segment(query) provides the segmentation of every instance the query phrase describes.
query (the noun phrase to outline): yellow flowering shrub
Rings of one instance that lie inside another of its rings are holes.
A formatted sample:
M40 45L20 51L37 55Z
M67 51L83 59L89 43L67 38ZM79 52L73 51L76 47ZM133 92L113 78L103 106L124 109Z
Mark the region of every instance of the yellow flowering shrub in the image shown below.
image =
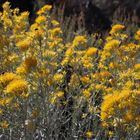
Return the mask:
M50 139L48 140L57 139L99 139L121 139L123 138L128 139L139 138L140 128L139 104L140 100L139 84L140 78L140 64L139 60L140 55L139 28L132 36L127 33L127 27L121 24L113 25L109 35L102 38L97 34L90 35L78 32L69 32L60 24L59 20L49 14L52 9L52 5L46 5L37 12L37 16L33 23L29 23L29 12L24 12L20 13L18 9L11 9L8 1L3 6L3 11L0 15L0 96L0 134L5 134L7 139Z
M139 111L138 113L139 107L139 102L140 96L139 89L132 89L135 83L127 82L121 90L114 90L111 94L105 95L103 102L101 106L101 112L102 126L106 128L107 129L111 128L114 132L114 136L116 132L117 134L118 128L122 133L123 131L123 135L120 134L120 137L123 137L124 134L127 135L130 133L135 136L137 132L138 131L139 131ZM130 131L131 129L131 133Z

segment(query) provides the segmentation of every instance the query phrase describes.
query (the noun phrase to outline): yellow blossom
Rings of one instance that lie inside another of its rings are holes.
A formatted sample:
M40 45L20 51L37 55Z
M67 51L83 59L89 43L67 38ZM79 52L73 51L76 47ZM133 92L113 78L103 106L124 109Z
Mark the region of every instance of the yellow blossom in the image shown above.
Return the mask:
M106 43L104 49L104 50L109 51L113 49L114 49L119 46L120 42L119 40L114 40L116 39L112 40Z
M7 72L2 75L0 75L0 84L5 85L6 85L12 81L12 80L16 79L20 79L20 77L13 73Z
M40 24L35 23L30 26L30 31L31 29L30 35L36 38L41 38L45 33L45 31L41 28L42 27L38 25Z
M18 57L16 53L12 53L8 56L8 60L12 62L13 61L15 61Z
M68 48L65 53L66 58L67 57L71 57L73 54L73 49L72 48Z
M18 80L14 80L9 83L5 89L5 93L7 94L11 93L17 95L17 94L21 94L28 91L28 84L25 80L19 79Z
M57 98L58 96L59 98L64 96L64 92L62 91L58 91L56 94Z
M13 97L5 97L1 99L0 100L0 104L1 106L5 106L10 105L11 101L12 103Z
M52 5L46 5L42 7L42 10L46 11L50 11L52 9Z
M53 76L53 80L52 78L53 82L54 82L58 83L62 81L63 77L64 77L63 74L59 73L57 73Z
M46 21L46 17L44 16L38 16L35 21L37 22L35 23L41 24L45 22Z
M92 139L93 137L93 132L92 131L88 131L86 132L86 136L88 139Z
M55 93L54 93L50 99L50 102L53 104L57 102L57 101L63 97L64 97L64 92L63 91L59 91Z
M97 52L97 48L92 47L88 49L86 53L86 55L91 56L96 54Z
M109 131L108 133L109 137L112 137L113 135L113 131Z
M112 30L111 28L110 34L113 34L118 32L125 28L125 26L120 24L115 24L117 25L113 25Z
M106 36L106 40L107 42L113 40L113 37L112 36L108 36L107 38Z
M89 89L84 89L82 92L85 97L89 98L91 95L91 91L90 93Z
M107 77L111 76L111 73L107 71L101 71L100 74L101 78L107 78Z
M24 19L28 18L29 14L29 13L30 12L26 11L21 13L21 17Z
M140 70L140 63L136 64L135 64L134 68L137 70Z
M128 35L127 34L119 33L115 33L114 36L117 37L118 37L122 40L124 40L128 38Z
M139 28L135 35L135 39L138 40L140 40L140 30Z
M10 8L10 2L6 1L8 2L5 2L2 6L4 10L9 10Z
M49 69L42 69L38 71L38 76L42 78L45 77L47 77L49 75L50 71Z
M113 63L112 61L109 65L109 68L114 69L119 68L120 65L117 63Z
M89 77L90 76L83 76L79 79L85 84L89 84L91 81Z
M80 36L75 36L74 40L73 41L73 46L76 46L85 44L87 41L86 37L84 36L82 36L78 35Z
M59 27L57 27L53 29L52 28L51 33L54 35L61 34L62 32L61 28Z
M39 15L43 14L51 10L52 9L52 5L46 5L42 7L37 13Z
M62 66L64 66L68 64L69 62L69 57L64 57L64 58L61 63Z
M53 51L46 49L45 53L44 51L44 56L49 57L47 58L52 58L56 56L56 52L54 51Z
M115 120L115 118L117 118L125 123L125 122L130 124L137 123L134 118L137 116L137 111L136 111L139 107L139 102L140 92L137 90L132 90L133 83L131 81L127 81L122 90L114 90L112 94L105 95L101 107L101 119L109 125L111 126L113 122L113 126L116 127L120 121L116 121ZM114 120L115 122L115 124L114 125ZM124 126L123 123L122 126ZM120 115L121 113L121 117Z
M6 29L10 27L12 27L12 25L13 25L11 20L9 19L5 19L4 21L4 25L5 29Z
M83 66L84 67L88 69L94 68L93 67L94 64L91 62L93 62L91 57L88 57L86 56L82 58L82 62Z
M39 26L37 23L35 23L30 26L30 30L33 31L38 30Z
M95 87L96 90L101 90L105 88L102 84L97 84Z
M26 38L17 42L16 45L19 49L24 50L22 51L29 49L27 48L31 47L32 43L32 39L29 37Z
M58 26L59 24L59 22L55 20L52 20L51 22L54 26Z
M17 67L16 69L16 73L20 75L23 75L28 73L28 69L25 67L21 65L22 66Z

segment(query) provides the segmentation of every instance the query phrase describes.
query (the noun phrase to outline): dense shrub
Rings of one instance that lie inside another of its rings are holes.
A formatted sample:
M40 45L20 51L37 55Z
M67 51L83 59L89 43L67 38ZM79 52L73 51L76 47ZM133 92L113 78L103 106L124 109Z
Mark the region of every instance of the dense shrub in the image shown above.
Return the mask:
M32 140L38 139L53 140L72 140L91 139L95 138L99 140L104 139L139 139L140 128L139 121L140 117L139 110L140 93L139 91L140 71L139 53L140 47L139 43L140 39L140 30L135 27L126 29L125 25L119 24L113 25L109 35L102 40L98 34L87 35L79 31L75 32L65 29L57 20L52 18L49 13L52 7L51 5L46 5L37 12L38 17L36 18L34 23L30 25L28 19L29 13L25 12L19 13L18 9L11 10L7 1L3 6L4 10L0 15L0 80L0 132L1 138L17 140L21 139Z

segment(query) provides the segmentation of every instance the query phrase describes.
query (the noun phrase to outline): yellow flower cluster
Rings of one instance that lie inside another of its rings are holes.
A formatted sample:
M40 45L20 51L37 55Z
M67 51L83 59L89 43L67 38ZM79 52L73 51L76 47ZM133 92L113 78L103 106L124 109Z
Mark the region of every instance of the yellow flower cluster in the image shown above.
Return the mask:
M19 80L14 80L9 83L5 89L5 93L7 94L11 93L14 94L18 95L16 94L21 94L27 92L28 90L28 85L26 81L21 79L17 79Z
M96 54L97 52L97 48L91 47L87 50L87 53L86 51L87 56L91 56Z
M29 38L26 38L17 42L16 45L17 47L23 51L29 49L27 48L31 47L32 43L32 39L28 37Z
M0 98L0 116L3 115L7 114L6 113L4 108L6 108L10 110L14 110L12 109L18 110L19 108L19 103L18 99L20 98L24 98L26 97L27 99L28 91L28 85L27 80L26 82L23 78L16 74L11 72L5 72L5 73L0 75L0 88L1 86L0 93L1 91ZM3 122L1 119L0 124L0 128L5 129L7 129L9 125L7 121L3 120Z
M128 87L124 87L125 88L120 91L118 90L115 91L111 94L106 95L104 98L104 100L101 107L101 118L103 122L103 125L106 124L106 126L112 126L115 119L118 119L118 124L115 125L119 125L119 123L125 126L124 124L128 124L129 122L129 125L134 124L136 125L139 121L139 115L137 111L139 107L139 103L140 93L138 90L130 90L132 89L127 88L130 86L130 88L134 85L132 84L134 83L130 83L127 85L128 83L124 86L128 86Z
M40 24L45 22L46 21L46 17L42 15L42 16L37 17L35 21L36 21L36 23Z
M73 41L73 46L76 46L85 44L87 41L86 37L84 36L76 36Z
M114 34L120 32L118 31L122 31L125 27L125 26L120 24L117 24L113 25L111 30L110 33L110 34Z
M5 98L1 98L0 101L0 106L4 107L5 106L11 105L12 101L13 101L13 97L3 97ZM3 111L2 113L3 110L1 110L1 114L3 114Z
M39 15L43 14L51 10L52 9L52 5L46 5L42 7L37 13Z
M21 95L23 93L28 91L28 83L19 76L13 73L6 73L2 75L0 75L0 83L4 88L4 92L7 94Z
M59 91L55 93L54 92L54 96L53 94L50 100L50 103L54 104L58 102L57 101L63 97L64 97L64 92L63 91Z
M2 86L9 84L12 80L17 79L21 78L20 77L13 73L5 72L7 73L5 73L2 75L0 75L0 84L4 85Z
M135 63L134 67L136 70L140 70L140 63L136 64Z
M88 139L92 139L93 137L93 132L92 131L88 131L86 132L86 136Z

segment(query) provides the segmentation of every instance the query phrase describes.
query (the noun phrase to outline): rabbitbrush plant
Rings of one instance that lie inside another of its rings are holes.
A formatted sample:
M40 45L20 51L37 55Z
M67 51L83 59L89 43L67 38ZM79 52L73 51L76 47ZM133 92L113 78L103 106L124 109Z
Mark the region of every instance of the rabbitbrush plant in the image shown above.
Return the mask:
M3 11L0 15L0 73L0 136L5 139L14 140L39 140L67 140L76 139L74 140L92 139L96 138L97 140L110 139L139 139L140 127L140 115L139 111L140 103L140 64L139 60L140 40L140 33L139 29L134 34L128 33L127 29L124 25L120 24L113 25L109 35L102 39L96 34L91 35L74 33L72 38L67 38L70 32L63 31L59 22L50 16L51 5L46 5L37 12L38 15L33 24L30 25L28 20L29 12L20 13L18 9L10 9L10 5L7 1L3 6Z

